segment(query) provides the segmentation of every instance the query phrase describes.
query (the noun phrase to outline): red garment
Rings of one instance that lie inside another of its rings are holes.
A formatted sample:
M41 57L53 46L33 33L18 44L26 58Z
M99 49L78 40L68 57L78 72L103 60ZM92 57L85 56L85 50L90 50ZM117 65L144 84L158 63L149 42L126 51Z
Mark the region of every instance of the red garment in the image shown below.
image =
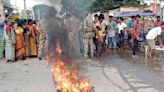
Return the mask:
M139 21L135 20L133 21L133 25L132 30L133 28L132 37L134 39L138 39L139 35L138 22Z
M6 25L6 29L5 30L7 35L9 35L11 30L9 25Z
M156 21L154 25L156 27L160 27L162 22L162 20L158 21Z

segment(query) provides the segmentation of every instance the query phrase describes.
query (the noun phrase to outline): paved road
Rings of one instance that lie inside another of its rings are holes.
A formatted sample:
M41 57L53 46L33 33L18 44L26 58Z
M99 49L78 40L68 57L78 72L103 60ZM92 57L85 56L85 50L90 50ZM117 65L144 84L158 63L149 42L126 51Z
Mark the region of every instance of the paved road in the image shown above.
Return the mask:
M150 65L151 66L145 66L140 60L132 61L129 59L115 55L110 55L101 60L84 60L90 63L87 65L91 83L95 88L95 92L164 92L164 88L163 87L164 83L164 79L163 67L162 62L161 64L154 67ZM36 59L31 59L24 61L20 61L16 63L12 64L6 64L5 61L1 60L0 63L0 92L56 92L52 79L50 74L51 66L48 66L45 61L39 61Z

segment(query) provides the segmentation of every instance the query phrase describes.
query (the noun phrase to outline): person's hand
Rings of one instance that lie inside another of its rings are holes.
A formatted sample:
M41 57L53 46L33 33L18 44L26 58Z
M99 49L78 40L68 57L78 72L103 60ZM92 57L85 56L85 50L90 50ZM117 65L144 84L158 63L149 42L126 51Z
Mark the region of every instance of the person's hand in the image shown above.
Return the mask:
M137 37L136 37L138 41L139 39L138 35Z
M163 44L160 44L160 48L163 48Z

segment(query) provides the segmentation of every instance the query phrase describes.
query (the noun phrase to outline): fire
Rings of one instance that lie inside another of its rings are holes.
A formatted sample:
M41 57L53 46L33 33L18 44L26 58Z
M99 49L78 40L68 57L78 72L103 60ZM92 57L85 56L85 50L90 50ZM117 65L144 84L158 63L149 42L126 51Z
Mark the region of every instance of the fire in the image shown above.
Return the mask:
M56 50L57 55L58 53L58 58L57 58L54 66L51 72L57 86L57 89L61 90L58 92L94 92L91 90L93 90L89 83L89 78L87 74L82 75L81 79L80 77L79 79L79 71L78 69L74 67L70 67L71 65L70 66L60 59L60 56L62 52L62 50L58 47Z

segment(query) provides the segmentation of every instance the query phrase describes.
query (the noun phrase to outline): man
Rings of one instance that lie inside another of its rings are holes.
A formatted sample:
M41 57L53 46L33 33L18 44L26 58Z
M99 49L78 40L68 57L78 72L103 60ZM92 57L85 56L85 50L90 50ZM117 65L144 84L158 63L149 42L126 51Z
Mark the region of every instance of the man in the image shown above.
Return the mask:
M161 21L160 16L157 16L157 20L154 24L155 27L160 27L161 26L162 20Z
M116 33L117 25L115 21L113 20L113 16L115 15L111 14L109 16L109 23L108 36L108 44L111 51L111 49L115 50L117 45L116 42L116 37L115 39Z
M94 56L94 45L93 38L95 34L94 35L93 26L94 28L92 18L91 16L86 16L86 18L84 20L84 33L85 31L84 36L84 57L86 58L90 57L88 55L88 51L89 53L91 58L95 57Z
M105 48L106 43L106 39L107 27L109 26L109 22L105 20L105 18L103 14L101 14L100 13L99 18L101 25L101 29L103 33L103 41L102 46L104 50Z
M160 47L163 48L162 39L161 41L161 36L160 36L162 32L163 29L164 31L164 22L162 22L160 27L156 27L152 29L148 32L147 37L146 35L147 42L149 49L151 49L152 54L151 52L152 56L152 60L155 61L155 57L156 53L154 52L156 52L156 48L155 39L157 38L160 44Z
M137 53L136 54L138 47L139 40L138 42L139 38L139 28L138 30L139 24L138 26L139 17L135 16L137 17L132 17L133 24L132 31L133 29L132 36L133 45L132 48L133 53L132 57L134 58L138 58Z
M0 17L0 58L3 58L4 56L4 18L3 20L1 14Z
M119 18L119 22L118 20L119 23L117 24L118 32L117 32L119 36L119 44L120 48L124 49L124 41L125 39L123 38L127 37L128 39L127 34L126 30L127 26L123 21L125 20L123 18Z

